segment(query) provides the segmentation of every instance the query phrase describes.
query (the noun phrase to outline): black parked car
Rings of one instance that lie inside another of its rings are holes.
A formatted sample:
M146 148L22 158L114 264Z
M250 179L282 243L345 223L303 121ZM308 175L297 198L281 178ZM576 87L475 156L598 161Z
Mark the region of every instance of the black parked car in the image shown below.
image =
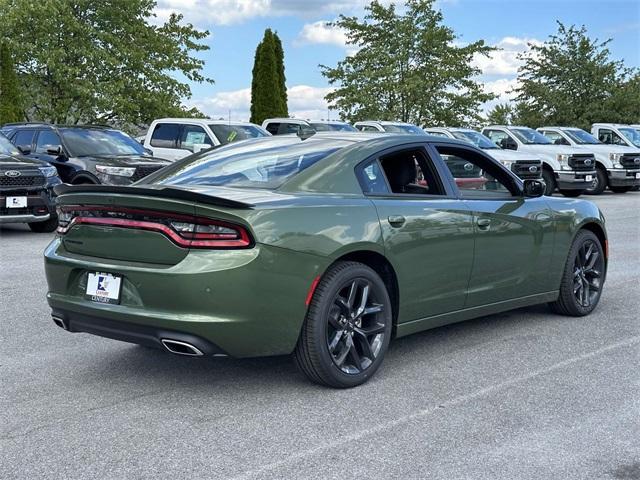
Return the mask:
M0 129L25 156L48 162L56 168L63 182L73 184L96 184L127 185L139 180L169 164L166 160L156 158L140 144L123 132L109 127L100 126L56 125L40 123L26 123L22 124L7 124Z
M51 232L56 229L58 222L55 209L53 187L61 182L54 167L45 162L23 156L10 142L7 138L0 134L0 223L27 223L33 232Z

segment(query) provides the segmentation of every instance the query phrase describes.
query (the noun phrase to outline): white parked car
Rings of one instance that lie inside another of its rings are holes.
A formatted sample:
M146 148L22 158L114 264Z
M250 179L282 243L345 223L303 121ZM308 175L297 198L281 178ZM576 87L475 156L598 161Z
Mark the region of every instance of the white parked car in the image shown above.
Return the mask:
M162 118L152 122L142 144L153 152L154 156L174 161L203 150L235 141L267 136L270 134L257 125L245 122L232 122L219 120L184 118Z
M483 128L482 133L497 145L504 149L513 150L534 155L542 160L542 177L546 185L545 195L551 195L557 188L565 197L576 197L582 194L587 188L591 187L596 174L595 167L596 163L594 154L580 147L575 147L556 145L537 131L528 127L516 126L495 125Z
M354 123L354 127L358 130L364 132L400 133L401 134L425 134L425 132L419 127L413 124L401 122L387 121L362 121Z
M640 148L607 144L602 143L592 135L581 129L573 127L542 127L537 130L548 138L556 145L566 145L583 147L594 153L596 160L596 174L592 187L586 191L591 194L601 194L608 186L612 192L623 193L632 189L640 184Z
M523 153L511 150L504 150L493 143L487 137L472 129L444 127L432 127L423 129L428 134L461 140L469 142L482 149L488 154L508 168L522 179L536 179L541 177L542 169L542 161L536 156L529 153Z

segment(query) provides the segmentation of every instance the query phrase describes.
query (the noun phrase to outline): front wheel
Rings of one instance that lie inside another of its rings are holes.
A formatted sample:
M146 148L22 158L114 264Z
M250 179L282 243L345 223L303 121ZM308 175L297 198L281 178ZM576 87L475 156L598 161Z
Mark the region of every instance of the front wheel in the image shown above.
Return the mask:
M583 316L592 312L599 302L605 278L605 261L603 247L595 234L587 230L580 230L576 236L570 249L561 281L558 300L549 304L553 311L564 315L575 316Z
M584 193L584 190L560 190L560 192L563 196L567 197L572 198L578 197Z
M556 184L555 177L553 171L544 168L542 171L542 178L545 184L545 190L544 195L551 196L554 192L556 188Z
M28 225L32 232L37 233L50 233L55 231L58 225L58 218L55 214L47 220L42 222L30 223Z
M615 193L625 193L632 190L634 188L632 187L619 187L609 186L610 190Z
M338 388L349 388L362 384L374 374L381 364L391 338L392 320L391 302L385 285L376 272L364 264L353 262L339 262L330 268L316 287L294 354L294 358L299 368L310 380L322 385Z
M586 193L590 195L601 195L606 188L608 183L607 179L607 175L605 171L601 168L597 168L595 177L591 186L587 190L586 188Z

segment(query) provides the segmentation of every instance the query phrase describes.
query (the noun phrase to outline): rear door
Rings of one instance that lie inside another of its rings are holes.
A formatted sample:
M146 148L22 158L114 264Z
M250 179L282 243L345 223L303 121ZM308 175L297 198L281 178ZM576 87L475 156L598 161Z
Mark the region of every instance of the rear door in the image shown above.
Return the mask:
M174 161L190 154L191 151L179 149L179 142L182 131L182 124L158 122L152 128L149 144L145 145L151 149L156 157Z
M499 302L549 291L548 274L553 251L554 229L551 212L544 198L524 198L521 194L518 180L485 154L463 146L447 144L434 145L445 163L455 172L454 166L464 163L474 166L468 171L477 172L478 182L457 183L459 195L471 212L475 237L473 267L470 279L466 307L473 307Z
M464 202L454 197L451 185L443 181L440 173L430 157L428 148L420 144L387 151L360 166L357 173L365 194L370 198L377 208L383 235L386 255L396 270L399 284L400 300L399 322L406 322L458 310L464 307L467 287L473 259L473 227L471 214Z

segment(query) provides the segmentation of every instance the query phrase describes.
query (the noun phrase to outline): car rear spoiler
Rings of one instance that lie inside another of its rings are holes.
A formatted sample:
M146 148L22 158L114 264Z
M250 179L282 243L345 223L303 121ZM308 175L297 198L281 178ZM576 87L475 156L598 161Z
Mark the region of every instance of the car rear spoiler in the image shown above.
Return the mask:
M174 187L152 188L148 188L129 186L97 185L88 184L76 185L61 184L54 187L54 191L56 195L72 194L76 193L123 194L183 200L231 208L244 209L252 208L254 205L244 202L229 199L217 196L208 195Z

